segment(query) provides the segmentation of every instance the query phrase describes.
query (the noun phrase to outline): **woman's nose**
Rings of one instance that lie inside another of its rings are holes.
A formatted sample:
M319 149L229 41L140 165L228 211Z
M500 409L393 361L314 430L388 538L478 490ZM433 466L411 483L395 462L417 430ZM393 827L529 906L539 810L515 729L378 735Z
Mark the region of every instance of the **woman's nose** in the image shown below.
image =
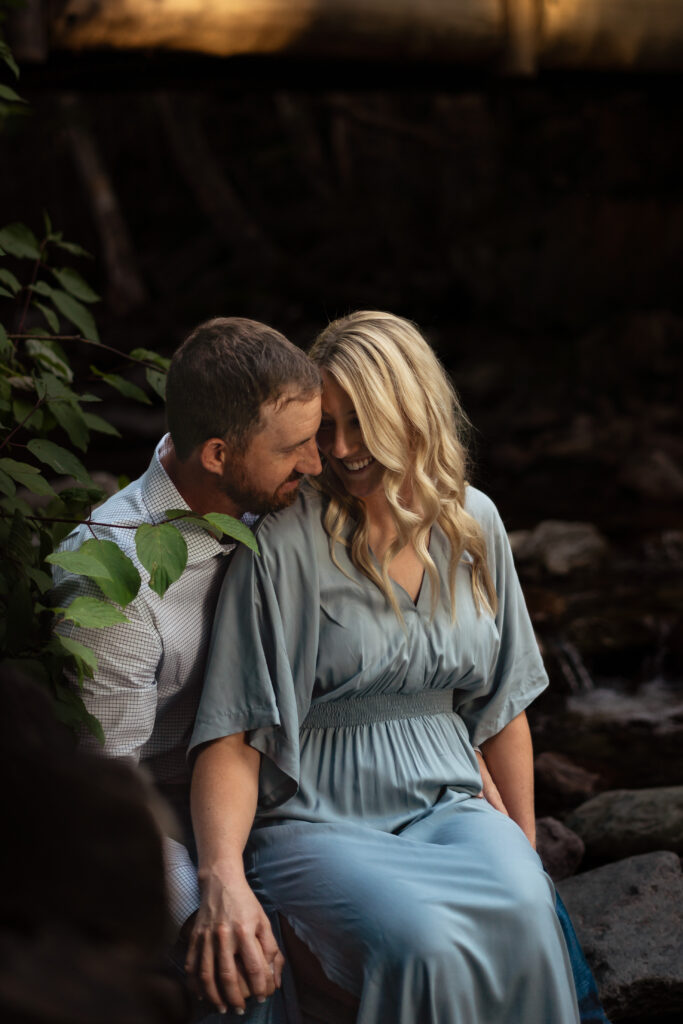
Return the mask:
M340 428L335 431L334 439L331 449L331 454L336 458L341 459L350 454L353 449L353 445L351 440L346 431Z

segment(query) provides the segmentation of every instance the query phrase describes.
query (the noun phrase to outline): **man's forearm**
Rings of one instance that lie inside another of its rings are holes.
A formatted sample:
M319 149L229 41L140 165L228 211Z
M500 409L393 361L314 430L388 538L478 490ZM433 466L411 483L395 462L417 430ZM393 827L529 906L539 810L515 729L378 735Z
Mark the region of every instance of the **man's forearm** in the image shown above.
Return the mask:
M482 751L489 770L510 816L523 830L535 849L535 830L532 741L526 716L523 712L505 726L501 732L482 743Z

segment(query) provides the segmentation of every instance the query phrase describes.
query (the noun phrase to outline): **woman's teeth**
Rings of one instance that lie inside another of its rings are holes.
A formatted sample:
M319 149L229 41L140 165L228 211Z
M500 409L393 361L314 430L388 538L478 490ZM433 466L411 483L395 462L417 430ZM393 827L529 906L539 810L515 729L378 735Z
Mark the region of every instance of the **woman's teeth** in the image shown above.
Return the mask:
M367 458L352 461L348 460L343 460L343 464L345 469L351 472L356 472L361 470L368 466L373 461L373 457L367 457Z

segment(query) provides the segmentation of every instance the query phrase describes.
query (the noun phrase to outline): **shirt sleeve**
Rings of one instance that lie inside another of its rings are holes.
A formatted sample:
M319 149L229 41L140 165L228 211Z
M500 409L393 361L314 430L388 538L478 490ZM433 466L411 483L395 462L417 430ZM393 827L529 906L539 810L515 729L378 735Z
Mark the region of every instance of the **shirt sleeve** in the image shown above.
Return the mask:
M490 500L479 493L479 508L471 510L482 526L486 538L488 562L498 599L498 608L495 618L498 636L493 646L489 663L482 673L481 683L475 691L467 694L467 700L454 708L466 723L473 746L478 746L499 732L531 703L548 686L548 680L520 585L507 535L498 511Z
M55 627L61 635L72 638L94 650L98 665L93 678L84 680L80 693L88 711L100 721L104 732L105 744L103 749L95 738L84 734L81 741L84 747L110 756L123 757L139 762L141 749L152 734L157 710L157 686L156 673L162 654L162 642L143 599L139 596L124 609L129 622L100 629L85 629L63 620ZM86 577L69 574L57 569L55 573L56 585L52 594L54 606L66 607L78 596L102 597L98 587Z
M272 519L278 531L266 529L259 532L260 557L242 546L237 552L219 597L203 692L189 749L224 736L246 731L248 742L262 754L259 784L259 803L264 809L276 806L295 794L299 778L299 727L309 707L315 675L320 614L317 564L310 539L296 507Z
M168 893L169 911L172 923L178 933L186 920L200 908L200 896L196 868L186 848L180 843L165 835L164 840L164 855Z

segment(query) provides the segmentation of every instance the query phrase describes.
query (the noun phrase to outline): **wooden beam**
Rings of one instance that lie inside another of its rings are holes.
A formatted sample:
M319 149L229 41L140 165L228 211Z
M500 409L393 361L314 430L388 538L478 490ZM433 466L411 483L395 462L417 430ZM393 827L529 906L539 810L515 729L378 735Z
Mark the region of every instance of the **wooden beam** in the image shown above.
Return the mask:
M303 54L316 56L375 57L402 55L413 57L439 57L478 61L496 54L504 38L505 11L504 0L53 0L51 7L51 40L54 47L72 50L113 47L128 49L149 48L185 50L221 56L253 54Z
M539 68L556 69L675 71L683 69L683 0L30 0L34 10L46 8L50 48L69 51L99 50L103 49L194 52L217 56L262 55L444 61L460 65L477 65L517 74L531 74Z

